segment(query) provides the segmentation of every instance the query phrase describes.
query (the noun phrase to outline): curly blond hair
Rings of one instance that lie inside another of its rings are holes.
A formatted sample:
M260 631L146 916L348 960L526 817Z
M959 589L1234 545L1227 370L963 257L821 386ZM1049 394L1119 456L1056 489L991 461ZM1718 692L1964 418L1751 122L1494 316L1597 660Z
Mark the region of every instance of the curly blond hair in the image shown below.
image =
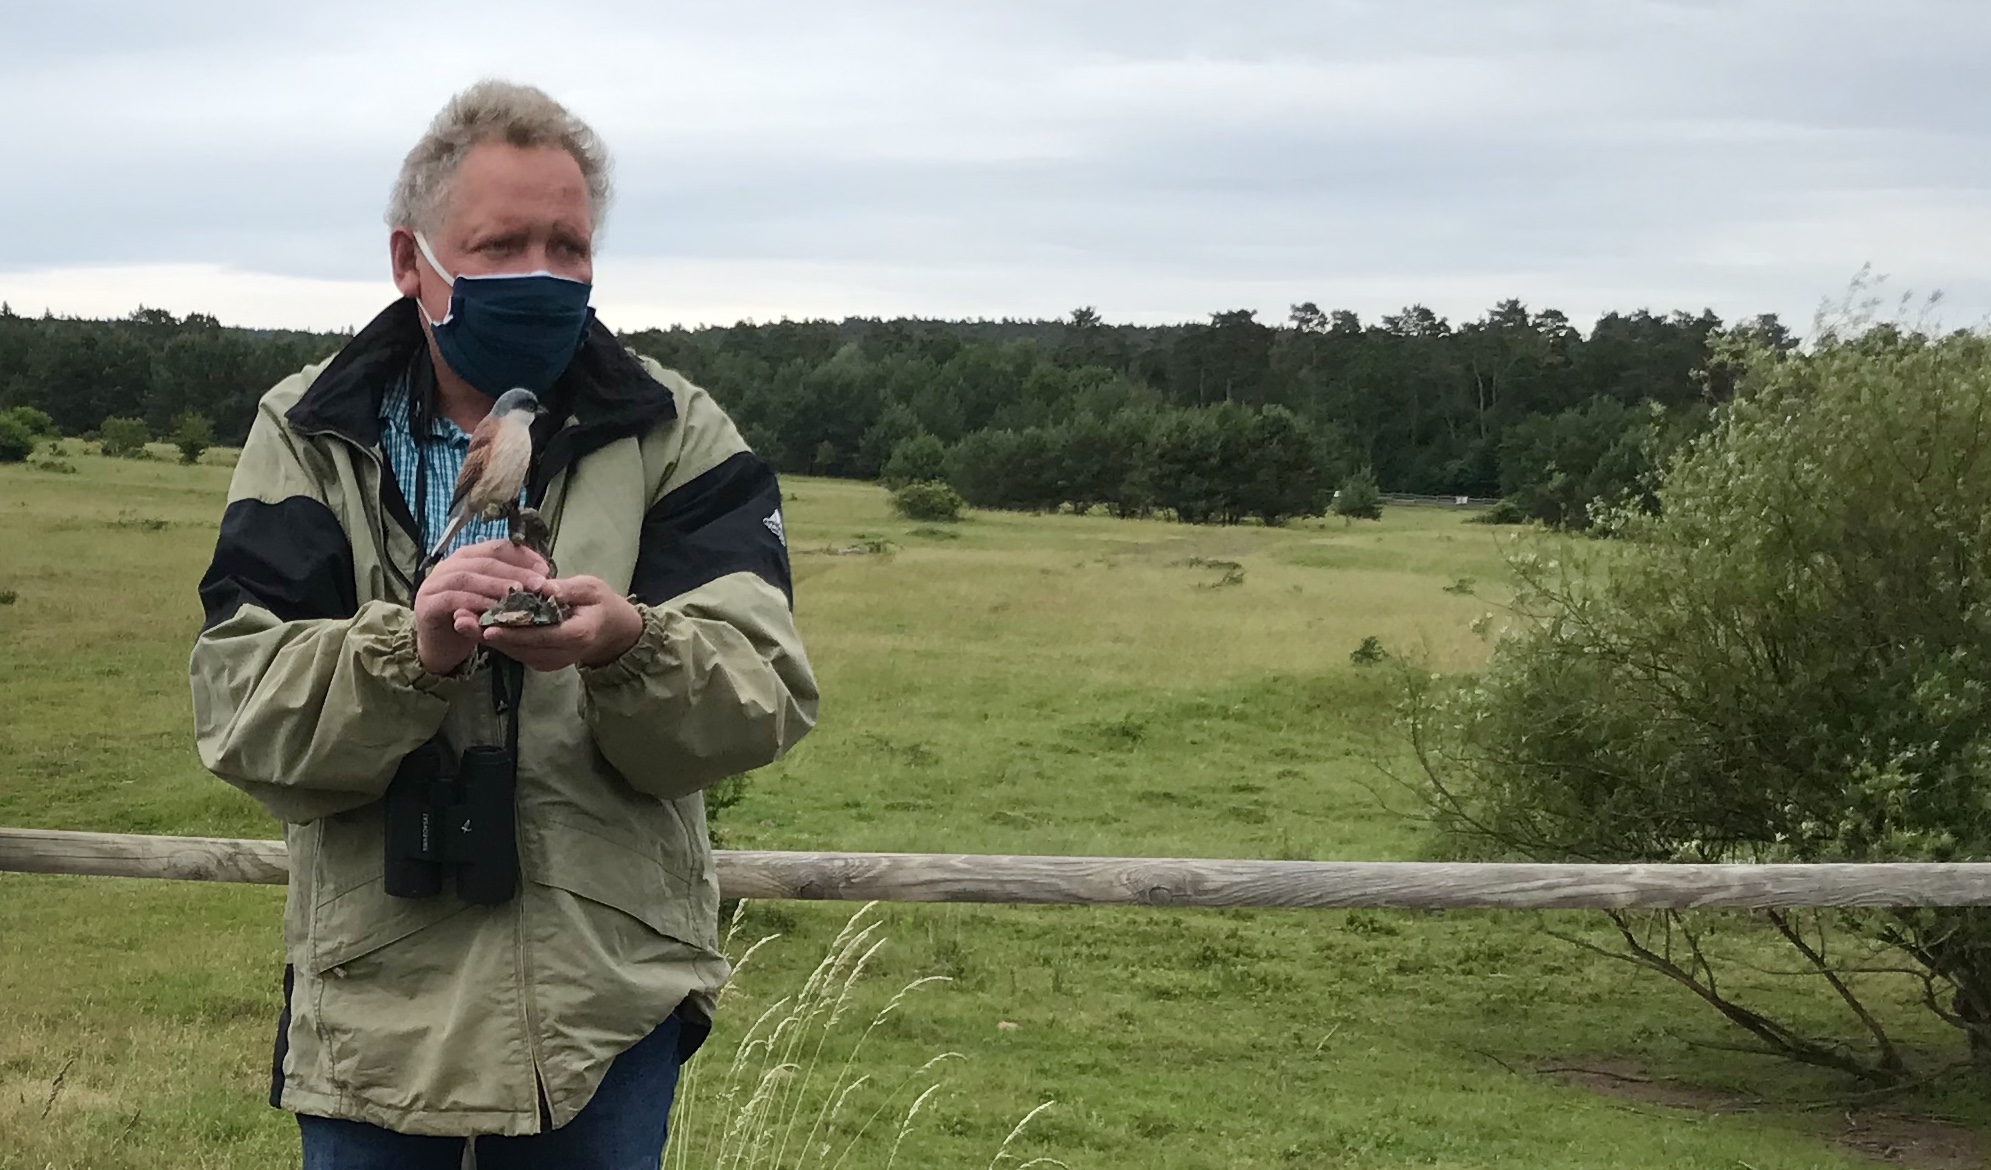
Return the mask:
M484 141L502 141L518 147L555 147L566 150L578 163L587 189L594 229L599 232L611 198L610 158L599 137L591 128L538 87L488 78L456 94L435 117L424 136L406 155L391 194L386 216L387 224L433 234L444 217L456 171L471 148Z

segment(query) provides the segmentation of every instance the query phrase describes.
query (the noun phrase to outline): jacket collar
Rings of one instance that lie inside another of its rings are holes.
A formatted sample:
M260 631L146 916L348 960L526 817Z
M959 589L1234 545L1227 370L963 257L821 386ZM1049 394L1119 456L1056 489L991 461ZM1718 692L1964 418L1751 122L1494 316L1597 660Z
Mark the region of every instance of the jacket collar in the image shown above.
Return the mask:
M554 475L588 453L618 439L642 434L678 416L672 391L654 379L598 319L592 322L572 363L542 399L546 411L534 425L535 461L531 478L532 498L539 498ZM394 301L344 346L285 415L299 434L333 434L369 451L380 443L379 408L391 382L417 360L428 374L428 344L412 297Z

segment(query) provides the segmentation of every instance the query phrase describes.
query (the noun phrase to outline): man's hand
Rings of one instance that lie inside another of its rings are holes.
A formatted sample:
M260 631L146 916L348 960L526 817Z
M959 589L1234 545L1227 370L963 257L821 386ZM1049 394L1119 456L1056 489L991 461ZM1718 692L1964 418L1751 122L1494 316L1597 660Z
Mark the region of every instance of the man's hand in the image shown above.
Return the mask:
M463 547L438 563L424 581L414 601L416 651L423 668L433 674L447 674L457 669L481 642L478 618L515 588L538 592L547 585L547 564L539 554L505 540L491 540Z
M569 666L598 667L607 665L632 648L643 630L643 617L636 607L598 578L589 576L545 580L538 591L570 607L570 616L558 625L543 627L493 627L483 630L483 643L537 671L552 672Z

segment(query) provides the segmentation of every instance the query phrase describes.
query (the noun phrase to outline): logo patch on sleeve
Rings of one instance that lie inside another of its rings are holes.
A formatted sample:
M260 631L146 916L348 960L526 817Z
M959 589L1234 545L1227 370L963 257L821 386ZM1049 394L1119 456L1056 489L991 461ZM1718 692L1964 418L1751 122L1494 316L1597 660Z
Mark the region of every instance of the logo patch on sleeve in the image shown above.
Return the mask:
M765 527L786 547L784 528L782 515L779 508L762 521Z

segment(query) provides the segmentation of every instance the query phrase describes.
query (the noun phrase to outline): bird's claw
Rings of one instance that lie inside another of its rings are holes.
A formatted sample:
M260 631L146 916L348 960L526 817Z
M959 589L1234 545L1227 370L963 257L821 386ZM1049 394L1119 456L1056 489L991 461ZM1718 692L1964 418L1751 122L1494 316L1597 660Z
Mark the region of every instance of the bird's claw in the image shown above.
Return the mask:
M517 628L557 625L570 615L569 609L555 599L520 589L513 589L504 599L481 615L479 625L486 628L496 626ZM546 560L546 577L557 577L557 571L549 549L552 542L550 528L536 509L519 506L508 511L510 541L515 546L532 550Z
M511 514L509 538L514 545L536 552L547 562L547 577L558 577L557 569L551 553L552 535L550 528L536 508L517 507Z

